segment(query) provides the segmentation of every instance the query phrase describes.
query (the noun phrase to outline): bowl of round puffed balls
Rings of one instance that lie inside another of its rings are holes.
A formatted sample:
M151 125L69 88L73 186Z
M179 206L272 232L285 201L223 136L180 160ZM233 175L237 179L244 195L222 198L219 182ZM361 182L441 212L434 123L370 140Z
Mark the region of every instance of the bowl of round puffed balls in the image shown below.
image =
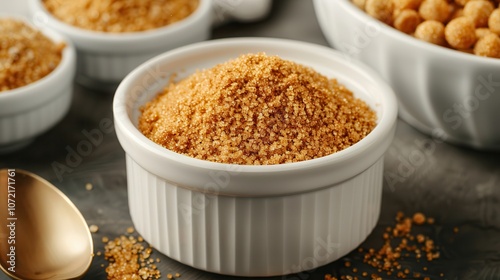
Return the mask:
M494 0L314 0L315 9L321 27L330 44L352 58L361 60L373 68L386 79L398 95L400 117L419 130L432 136L454 143L479 149L492 150L500 150L500 128L494 120L500 119L500 50L500 1Z

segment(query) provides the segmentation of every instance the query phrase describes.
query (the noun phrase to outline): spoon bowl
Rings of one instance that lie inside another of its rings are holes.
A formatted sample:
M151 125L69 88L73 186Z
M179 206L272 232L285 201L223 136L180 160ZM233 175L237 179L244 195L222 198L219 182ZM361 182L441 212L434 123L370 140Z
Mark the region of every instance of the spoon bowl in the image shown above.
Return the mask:
M29 172L17 169L1 169L0 175L0 267L10 278L30 280L80 279L89 269L93 256L93 245L92 238L86 222L74 204L59 190L53 185L44 179Z

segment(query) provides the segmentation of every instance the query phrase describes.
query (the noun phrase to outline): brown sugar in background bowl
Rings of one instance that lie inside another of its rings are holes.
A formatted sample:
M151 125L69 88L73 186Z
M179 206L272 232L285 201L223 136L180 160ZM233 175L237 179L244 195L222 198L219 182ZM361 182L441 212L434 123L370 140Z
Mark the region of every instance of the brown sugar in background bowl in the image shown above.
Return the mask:
M92 17L106 10L106 5L112 6L111 2L101 1L88 2L98 6L87 17L78 17L76 14L86 11L84 10L76 12L74 8L81 1L77 0L55 1L49 8L58 5L66 4L69 10L66 15L54 15L47 8L42 0L29 0L29 5L32 16L48 27L62 33L72 40L78 51L77 81L92 88L105 89L115 85L119 82L132 70L145 61L165 51L191 43L202 41L209 38L212 18L212 0L199 0L195 10L185 17L169 24L159 27L148 23L147 18L154 18L154 15L144 15L126 19L114 16L99 15L96 20L112 20L116 22L109 22L107 27L102 27L100 23L91 23ZM71 20L71 16L75 16L74 21L78 22L77 26L66 22ZM112 31L128 31L126 32L102 32L109 28ZM123 26L125 22L131 22L127 27ZM142 3L135 0L129 3ZM80 26L88 26L90 29L85 29ZM58 16L64 17L66 21L59 18ZM90 28L104 29L99 31ZM163 24L168 22L158 20ZM127 32L132 30L138 30L135 32ZM160 18L165 18L162 13ZM69 13L75 11L75 15ZM100 7L102 4L105 8ZM125 3L121 1L117 3Z
M61 60L62 56L62 51L65 47L64 43L55 43L41 32L31 27L23 21L11 18L0 18L0 56L0 93L27 85L41 79L51 73L57 67Z
M189 16L198 8L199 0L163 0L159 1L147 0L122 0L112 1L90 0L41 0L47 10L60 20L80 28L96 31L116 33L125 32L138 32L163 27L179 21Z
M70 107L73 91L73 82L76 65L76 53L73 45L66 37L52 30L31 25L28 21L22 18L0 15L0 20L14 20L19 23L14 23L15 34L2 30L0 44L1 51L4 55L4 48L9 47L6 53L8 57L1 60L0 81L0 97L0 154L12 152L24 147L33 141L35 137L51 128L64 117ZM22 22L30 28L21 27L19 22Z
M78 51L78 62L77 81L82 84L98 90L116 89L116 85L131 71L142 63L155 56L172 49L189 44L206 40L210 37L212 27L227 20L236 20L246 22L259 20L268 15L271 9L272 0L161 0L156 1L146 0L131 0L103 1L91 0L85 1L86 5L79 9L82 0L28 0L30 11L33 17L47 26L65 35L73 41ZM53 10L58 5L66 5L53 14L49 9ZM133 9L141 6L146 6L150 4L153 6L143 9ZM48 10L44 2L51 4Z
M341 54L325 47L289 40L254 38L239 38L211 41L187 46L165 53L140 66L124 79L114 96L113 109L117 136L126 153L128 194L131 216L136 230L156 249L171 258L200 269L217 273L250 277L280 275L311 269L330 263L354 249L365 239L375 226L380 212L383 171L383 156L393 139L396 124L397 104L393 91L367 67L355 61L349 61ZM244 54L264 52L311 68L329 78L335 78L353 92L354 96L362 100L376 113L377 123L371 132L358 142L343 150L323 157L291 163L268 165L244 165L221 163L198 159L169 150L150 140L139 131L138 123L142 107L164 89L174 74L180 81L200 69L206 69ZM161 73L165 79L157 80L152 78Z
M261 53L244 55L209 69L201 70L178 82L169 85L153 100L144 106L138 127L148 138L170 150L193 157L216 162L236 164L282 164L318 158L340 151L358 142L372 130L376 122L376 115L364 102L354 97L351 91L334 80L326 77L307 67L277 57Z

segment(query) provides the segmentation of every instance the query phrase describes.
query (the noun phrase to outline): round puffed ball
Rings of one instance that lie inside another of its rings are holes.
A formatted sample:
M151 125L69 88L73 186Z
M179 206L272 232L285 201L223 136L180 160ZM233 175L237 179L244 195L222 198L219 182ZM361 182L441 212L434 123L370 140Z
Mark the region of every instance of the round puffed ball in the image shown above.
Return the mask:
M475 27L474 22L469 18L465 17L461 17L452 20L448 24L445 29L445 36L446 40L453 48L458 49L468 49L474 45L477 40L475 32Z
M454 2L459 5L461 6L465 6L470 0L455 0Z
M496 8L491 14L488 21L488 25L491 31L499 35L500 35L500 8Z
M444 23L448 20L451 14L453 7L445 0L424 0L419 8L419 13L422 18L426 20L435 20Z
M421 19L418 13L414 10L410 9L406 9L399 13L399 15L395 18L394 25L395 28L405 33L410 34L414 33L417 27L421 22Z
M365 8L366 0L353 0L353 3L361 9L364 10Z
M496 34L493 32L488 28L477 28L475 31L475 32L477 39L479 39L487 35L492 34Z
M417 26L414 36L418 39L437 45L444 46L446 43L444 31L445 31L445 26L440 22L432 20L428 20L423 22Z
M394 2L394 7L396 14L398 14L404 10L409 9L418 10L419 7L423 0L392 0L393 4Z
M474 48L474 54L481 56L496 58L500 58L500 38L497 34L493 33L483 37L478 40Z
M392 25L393 19L394 5L392 1L382 0L367 0L365 5L365 9L368 14L377 19L387 24Z
M460 17L464 16L463 12L463 8L457 5L453 5L453 8L451 13L450 20Z
M492 3L488 1L469 1L464 7L463 12L464 16L471 18L474 22L476 27L487 27L489 18L491 14L495 9Z

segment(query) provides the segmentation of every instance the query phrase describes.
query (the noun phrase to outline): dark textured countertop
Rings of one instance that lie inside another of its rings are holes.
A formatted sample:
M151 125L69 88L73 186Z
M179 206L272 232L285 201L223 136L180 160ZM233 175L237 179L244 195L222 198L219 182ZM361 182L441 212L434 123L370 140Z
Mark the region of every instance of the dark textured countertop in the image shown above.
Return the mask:
M441 257L430 263L409 258L400 262L402 266L434 279L500 279L500 153L482 152L450 145L422 134L400 120L395 139L385 158L385 175L381 215L377 227L361 247L368 248L379 248L382 243L382 233L387 226L393 225L397 210L410 214L419 211L435 218L436 224L421 227L419 231L430 236L440 248ZM132 225L128 210L124 153L113 132L104 135L103 142L93 146L89 155L74 159L68 159L69 150L76 149L79 142L86 139L83 130L95 130L101 121L112 118L112 92L99 92L90 90L77 85L71 110L64 120L25 149L8 155L0 155L0 168L9 167L29 170L51 181L69 197L81 211L88 223L98 225L100 230L94 235L95 251L103 251L102 236L115 237L125 233L126 229ZM315 18L312 1L306 0L276 0L269 18L257 23L239 24L228 24L214 29L213 38L253 36L288 38L327 45ZM363 279L361 272L378 273L362 262L363 254L354 251L340 260L309 272L271 279L323 279L326 272L335 276L350 275ZM180 273L183 279L236 279L205 272L191 268L157 253L153 256L160 259L159 268L165 277L168 273ZM102 256L96 256L90 270L84 279L107 279L102 264L107 264ZM61 173L54 168L59 162L70 168ZM90 192L84 188L90 182L94 188ZM379 274L385 279L392 279L396 277ZM350 268L345 267L346 260L352 264ZM359 270L356 274L352 271L354 266ZM7 279L1 273L0 279ZM414 279L411 273L408 279Z

